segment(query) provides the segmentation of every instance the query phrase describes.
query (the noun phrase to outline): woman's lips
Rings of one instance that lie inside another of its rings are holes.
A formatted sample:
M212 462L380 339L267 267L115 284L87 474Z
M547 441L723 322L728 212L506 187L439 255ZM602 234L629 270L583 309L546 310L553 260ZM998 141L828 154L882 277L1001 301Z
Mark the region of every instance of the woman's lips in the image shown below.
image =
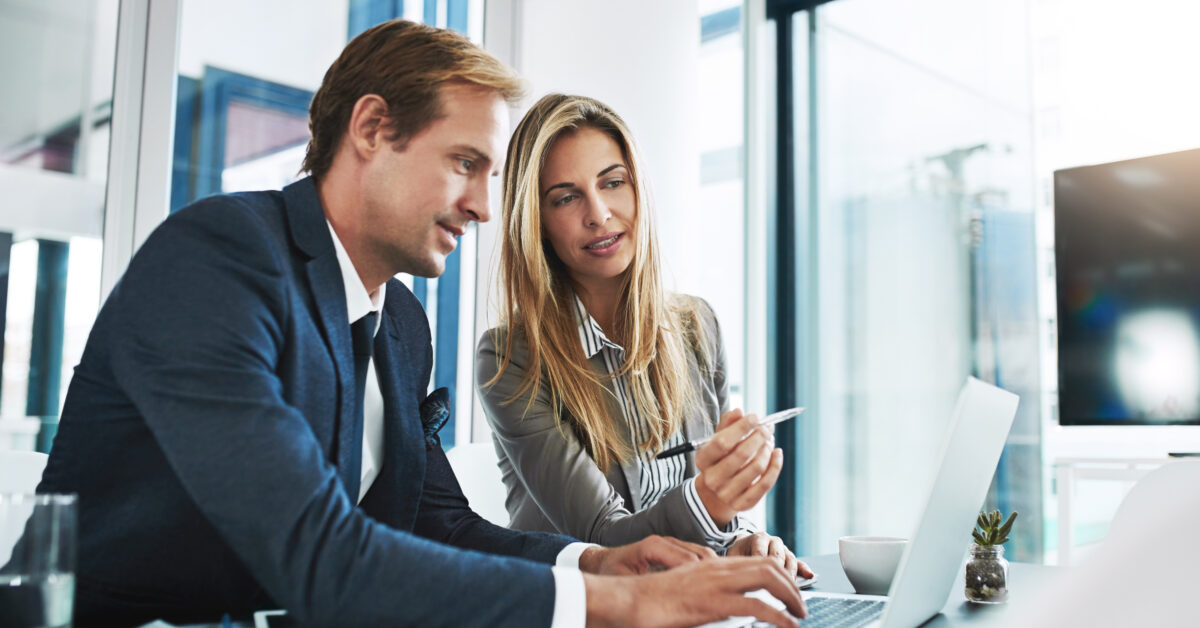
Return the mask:
M617 250L623 240L624 233L612 233L595 239L591 242L583 247L584 250L591 254L602 256L606 256L611 254Z

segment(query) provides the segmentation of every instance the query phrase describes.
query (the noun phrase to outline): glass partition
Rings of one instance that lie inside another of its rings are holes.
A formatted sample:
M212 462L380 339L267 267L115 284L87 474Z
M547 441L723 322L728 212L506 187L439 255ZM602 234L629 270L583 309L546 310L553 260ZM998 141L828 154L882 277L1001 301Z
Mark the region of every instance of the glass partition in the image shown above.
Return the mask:
M0 4L0 78L5 86L0 95L0 184L7 198L0 213L0 409L0 448L49 450L60 405L99 306L102 234L113 92L114 60L117 30L117 0L66 3L14 0Z
M1025 50L1028 35L1019 4L925 0L900 7L870 0L845 0L824 5L817 11L821 58L817 86L820 130L818 224L821 323L818 353L822 395L821 428L843 432L845 460L820 461L821 476L838 469L851 469L845 504L847 533L905 535L918 519L959 387L969 373L1008 389L1025 398L997 476L996 506L1020 510L1030 523L1040 520L1039 380L1032 186L1031 117L1024 66L999 62ZM1040 531L1030 524L1014 536L1014 558L1027 559L1040 551ZM823 501L837 503L840 495L824 494ZM922 28L896 28L901 22Z
M791 33L776 57L787 62L778 89L792 88L790 99L781 98L780 176L790 178L781 189L775 298L795 308L777 307L776 336L797 352L793 367L781 362L776 391L791 389L798 404L810 406L803 425L784 437L798 464L788 478L795 494L773 520L792 525L802 552L834 552L838 536L849 534L908 536L920 515L957 394L968 374L993 382L1023 397L989 500L989 506L1020 511L1029 525L1017 527L1009 555L1021 560L1040 559L1042 507L1040 334L1034 222L1032 125L1028 67L1020 62L1029 48L1028 14L1023 2L919 0L899 5L878 0L840 0L795 13L776 13L776 20L791 19Z

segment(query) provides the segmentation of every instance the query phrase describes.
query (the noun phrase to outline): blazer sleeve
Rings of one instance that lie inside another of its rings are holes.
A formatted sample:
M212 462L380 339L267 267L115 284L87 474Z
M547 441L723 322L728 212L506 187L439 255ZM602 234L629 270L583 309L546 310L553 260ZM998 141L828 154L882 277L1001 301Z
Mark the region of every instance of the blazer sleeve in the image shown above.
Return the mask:
M283 399L282 380L273 370L288 337L294 284L286 269L277 231L255 213L257 206L225 197L203 202L168 219L144 245L105 307L125 331L110 360L118 385L129 395L185 491L270 596L304 624L337 625L445 624L548 625L553 612L554 586L551 569L539 563L458 550L377 523L353 505L302 413ZM521 583L521 594L513 595L513 583Z
M712 357L711 374L713 388L716 394L719 411L722 415L729 410L729 385L727 377L727 365L725 348L719 322L713 309L707 301L699 297L693 297L702 313L702 322L706 327L706 338L703 340L709 344L709 352ZM715 431L721 417L714 417L713 427Z
M560 551L575 539L562 535L540 532L520 532L496 525L482 518L470 508L446 456L436 439L426 447L426 472L421 504L414 530L418 535L461 548L487 552L493 554L520 557L554 565Z
M476 357L476 379L477 391L494 436L528 493L557 531L589 542L610 546L632 543L654 534L669 536L700 544L706 544L705 532L686 504L683 485L673 488L652 506L636 513L630 512L623 498L592 459L569 427L560 430L546 390L537 390L527 412L528 396L506 403L520 387L525 371L525 349L518 347L502 377L492 386L485 385L497 374L500 354L489 331L479 340Z

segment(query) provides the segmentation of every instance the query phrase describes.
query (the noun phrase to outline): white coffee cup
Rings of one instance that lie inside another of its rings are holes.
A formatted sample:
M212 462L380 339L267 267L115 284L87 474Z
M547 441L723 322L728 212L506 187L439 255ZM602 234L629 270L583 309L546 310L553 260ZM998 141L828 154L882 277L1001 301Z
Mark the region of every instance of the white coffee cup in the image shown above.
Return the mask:
M858 594L887 595L908 540L903 538L872 536L848 536L838 539L839 553L844 572Z

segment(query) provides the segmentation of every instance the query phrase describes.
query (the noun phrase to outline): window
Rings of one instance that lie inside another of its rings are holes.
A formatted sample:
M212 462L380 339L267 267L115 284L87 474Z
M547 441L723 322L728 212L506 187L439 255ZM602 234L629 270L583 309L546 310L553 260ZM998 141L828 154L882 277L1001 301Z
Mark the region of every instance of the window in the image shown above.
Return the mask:
M117 31L117 2L51 3L23 0L0 5L0 75L6 87L0 95L4 115L0 123L0 181L6 191L5 209L0 214L0 424L0 448L48 450L54 434L61 402L99 306L101 249L113 90L114 55Z
M459 30L478 42L482 34L482 0L408 0L281 1L245 3L232 0L182 0L175 136L170 209L175 210L203 196L240 190L277 189L297 179L308 138L308 105L326 70L350 38L380 22L399 17ZM474 300L473 276L464 277L462 258L473 259L475 248L473 229L448 259L445 273L435 280L400 276L427 309L434 341L435 366L431 386L450 388L455 413L441 433L443 446L449 448L457 441L455 415L469 416L473 391L469 384L470 360L460 369L460 336L460 322L469 322ZM264 30L261 24L275 24Z
M660 234L660 240L685 245L671 256L671 267L682 291L703 296L713 308L721 326L729 376L731 407L743 407L745 403L745 353L743 332L746 318L744 292L746 247L743 212L743 60L743 46L741 34L741 3L727 0L710 0L700 3L699 116L704 128L696 135L700 157L698 207L685 215L676 212L670 234ZM719 262L706 252L719 251Z
M793 533L799 552L831 552L842 534L908 535L919 517L956 394L968 373L998 384L1032 402L1022 403L989 502L1033 522L1042 521L1041 406L1040 332L1034 222L1032 120L1025 55L1029 33L1023 4L920 0L899 5L878 0L841 0L827 3L769 2L777 33L778 117L780 135L773 297L776 301L773 332L784 351L775 371L775 405L806 405L810 410L784 443L796 464L775 513L775 523ZM1017 528L1009 555L1022 560L1040 559L1042 530L1035 524Z

